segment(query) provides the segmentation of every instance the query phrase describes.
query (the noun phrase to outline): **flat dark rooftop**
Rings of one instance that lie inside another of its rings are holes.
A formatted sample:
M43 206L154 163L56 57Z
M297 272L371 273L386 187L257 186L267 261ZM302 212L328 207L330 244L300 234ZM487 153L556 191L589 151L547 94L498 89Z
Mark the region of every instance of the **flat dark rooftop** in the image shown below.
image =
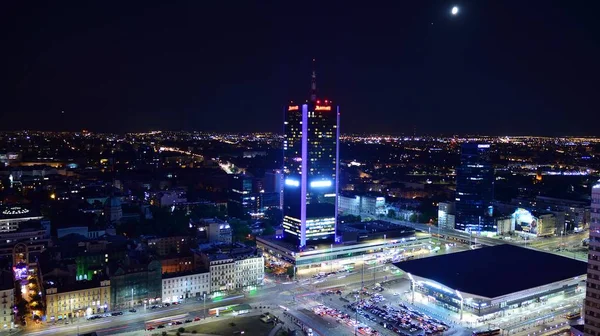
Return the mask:
M451 288L464 292L489 298L493 298L583 275L587 273L587 263L561 256L506 244L420 259L418 259L393 264L407 273L432 280Z
M395 224L381 220L376 220L372 221L360 222L353 223L349 223L343 224L339 226L339 230L343 232L349 232L372 233L382 233L394 231L402 231L408 234L414 234L415 230L413 228L401 225Z

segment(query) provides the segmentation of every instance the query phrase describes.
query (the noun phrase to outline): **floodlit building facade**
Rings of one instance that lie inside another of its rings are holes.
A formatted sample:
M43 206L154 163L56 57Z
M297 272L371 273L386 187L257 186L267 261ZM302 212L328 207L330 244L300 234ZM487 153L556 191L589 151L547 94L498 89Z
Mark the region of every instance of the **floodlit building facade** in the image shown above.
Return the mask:
M334 241L336 232L339 157L339 107L334 105L332 101L325 99L317 99L316 90L316 74L313 70L310 99L300 105L292 102L286 107L284 126L284 192L283 217L284 236L287 240L292 241L300 248L304 248L307 244L325 240Z
M199 297L210 294L211 283L210 282L211 278L209 272L184 272L186 273L164 274L162 281L162 301L168 303L173 302L177 302L194 297Z
M61 285L56 282L51 281L47 281L45 285L46 297L46 311L47 317L50 321L66 319L76 317L82 317L105 312L111 310L111 290L110 281L109 279L94 281L79 281L75 283L66 285Z

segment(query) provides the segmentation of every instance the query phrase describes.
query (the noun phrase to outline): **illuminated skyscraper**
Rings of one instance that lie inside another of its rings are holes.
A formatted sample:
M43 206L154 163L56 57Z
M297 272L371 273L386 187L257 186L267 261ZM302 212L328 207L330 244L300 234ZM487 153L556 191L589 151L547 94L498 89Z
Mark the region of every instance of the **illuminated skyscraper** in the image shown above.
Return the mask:
M600 182L592 187L591 218L589 232L588 272L586 286L586 295L584 309L584 329L585 335L597 336L600 335Z
M311 243L324 240L333 241L336 233L339 139L339 107L334 106L332 101L325 99L318 99L316 92L316 74L313 69L311 86L310 99L302 104L291 103L286 107L284 146L284 190L283 223L286 239L296 242L301 248Z
M481 232L496 232L492 216L491 206L494 196L494 170L490 160L490 144L464 143L461 147L461 164L457 167L456 174L456 185L455 208L456 212L455 223L455 228L459 230Z

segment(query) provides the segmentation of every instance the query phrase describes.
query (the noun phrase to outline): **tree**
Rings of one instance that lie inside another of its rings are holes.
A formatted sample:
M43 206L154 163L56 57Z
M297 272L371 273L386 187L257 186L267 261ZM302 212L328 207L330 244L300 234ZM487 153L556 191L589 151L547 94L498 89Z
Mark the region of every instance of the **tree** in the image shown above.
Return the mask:
M238 219L233 218L228 221L232 229L233 237L235 241L242 241L246 239L251 233L251 230L247 221L240 220Z
M361 217L360 215L356 216L355 215L347 214L348 215L343 215L338 218L341 222L348 223L354 223L361 222Z
M271 226L276 227L282 224L283 219L283 215L281 210L278 208L273 207L275 208L270 208L265 211L265 215L264 222L271 225Z
M409 218L409 221L415 223L418 221L418 215L416 213L412 213Z
M390 218L396 218L397 215L395 210L393 209L389 209L387 215Z
M289 277L291 278L293 277L295 272L294 271L294 266L291 266L287 268L287 272L286 272Z
M267 236L275 234L275 230L272 225L266 224L265 223L265 227L262 233L262 235Z

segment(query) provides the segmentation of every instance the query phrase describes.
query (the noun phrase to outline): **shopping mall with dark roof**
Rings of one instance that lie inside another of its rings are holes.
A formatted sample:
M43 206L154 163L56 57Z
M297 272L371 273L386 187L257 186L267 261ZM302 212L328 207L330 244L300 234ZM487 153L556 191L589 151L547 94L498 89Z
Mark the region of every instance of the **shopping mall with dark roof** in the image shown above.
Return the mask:
M394 265L404 272L413 285L414 292L419 293L449 310L467 312L479 317L496 313L505 309L522 307L535 302L544 301L552 297L562 296L567 297L585 288L587 263L558 255L512 245L506 244L472 250L395 263Z

